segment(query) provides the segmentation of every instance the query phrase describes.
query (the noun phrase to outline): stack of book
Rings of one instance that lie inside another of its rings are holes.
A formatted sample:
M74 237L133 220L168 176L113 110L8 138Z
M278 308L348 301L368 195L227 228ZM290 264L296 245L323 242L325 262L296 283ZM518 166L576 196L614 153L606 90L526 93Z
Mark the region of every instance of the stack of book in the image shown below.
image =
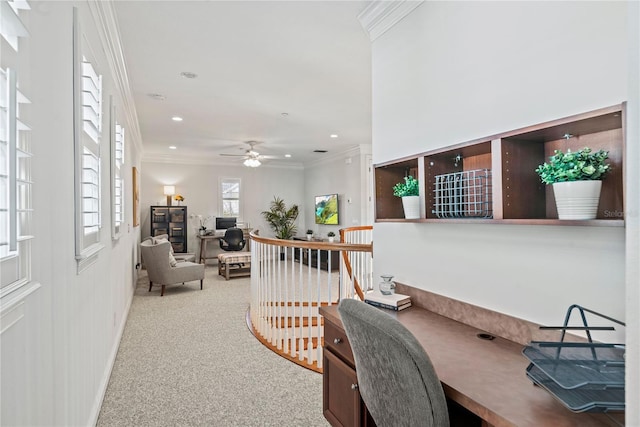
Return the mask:
M411 306L411 301L409 296L395 293L390 295L384 295L377 291L372 291L365 294L364 302L377 307L398 311L405 309Z

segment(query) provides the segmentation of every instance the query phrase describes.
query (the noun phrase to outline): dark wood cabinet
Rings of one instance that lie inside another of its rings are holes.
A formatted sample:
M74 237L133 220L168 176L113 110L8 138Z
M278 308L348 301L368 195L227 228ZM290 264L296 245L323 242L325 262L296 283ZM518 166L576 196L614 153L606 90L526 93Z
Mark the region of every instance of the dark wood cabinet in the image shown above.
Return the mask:
M187 253L187 206L151 206L150 209L151 236L156 236L166 234L173 247L175 253Z
M367 410L359 392L355 367L352 352L344 330L339 326L332 323L325 318L325 335L323 357L323 414L333 427L366 426L371 427L376 425Z
M294 261L301 262L306 265L310 265L315 268L319 268L328 271L335 271L339 270L339 259L340 251L333 251L314 249L298 248L294 248ZM294 238L294 240L306 241L308 239Z
M482 221L498 223L554 225L624 226L624 202L623 197L625 104L620 104L474 140L375 165L375 222L475 222ZM609 152L608 163L612 166L611 172L603 181L597 218L593 220L562 221L558 219L552 187L543 184L535 170L537 166L547 161L556 149L577 151L587 146L595 151L602 149ZM393 196L393 185L401 181L407 174L417 178L420 186L421 215L419 219L404 219L401 198Z

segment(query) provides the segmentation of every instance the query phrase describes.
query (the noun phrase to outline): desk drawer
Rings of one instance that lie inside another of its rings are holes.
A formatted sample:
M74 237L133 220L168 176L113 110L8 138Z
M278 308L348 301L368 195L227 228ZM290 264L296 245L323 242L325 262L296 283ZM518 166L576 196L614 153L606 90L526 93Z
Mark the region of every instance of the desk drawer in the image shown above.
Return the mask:
M354 360L351 348L345 332L330 322L325 322L324 327L324 346L340 356L349 364L353 367L355 366Z

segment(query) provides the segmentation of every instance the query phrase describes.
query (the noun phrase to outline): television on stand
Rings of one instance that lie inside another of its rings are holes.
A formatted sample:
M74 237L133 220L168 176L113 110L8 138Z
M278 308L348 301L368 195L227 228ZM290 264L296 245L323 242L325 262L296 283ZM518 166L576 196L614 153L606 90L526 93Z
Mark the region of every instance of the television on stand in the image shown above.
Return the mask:
M315 196L315 224L339 225L339 213L338 194L330 194L326 195Z

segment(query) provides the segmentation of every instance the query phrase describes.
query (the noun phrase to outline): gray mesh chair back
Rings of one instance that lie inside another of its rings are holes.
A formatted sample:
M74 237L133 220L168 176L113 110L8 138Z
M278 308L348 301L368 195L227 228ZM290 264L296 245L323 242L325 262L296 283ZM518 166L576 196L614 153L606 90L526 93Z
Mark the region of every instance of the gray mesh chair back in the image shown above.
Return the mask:
M359 391L369 411L378 427L390 427L449 426L449 420L447 404L441 384L425 351L410 331L389 315L380 310L360 301L352 299L343 299L338 308L355 360Z

